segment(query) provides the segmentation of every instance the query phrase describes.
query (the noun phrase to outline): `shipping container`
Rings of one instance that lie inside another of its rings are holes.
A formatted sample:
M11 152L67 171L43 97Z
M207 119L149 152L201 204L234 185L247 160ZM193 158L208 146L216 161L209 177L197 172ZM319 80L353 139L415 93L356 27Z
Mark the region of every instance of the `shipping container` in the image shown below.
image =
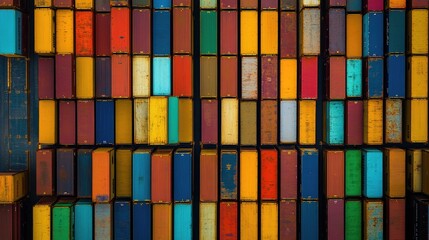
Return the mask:
M327 18L329 26L328 31L328 51L330 55L346 55L346 18L345 9L339 8L330 8Z
M149 112L148 108L149 104L149 99L145 98L146 99L134 99L134 117L133 115L134 123L134 143L139 144L147 144L148 142L148 131L149 127L148 116Z
M151 97L149 100L149 121L148 119L149 126L148 130L149 136L149 144L156 145L162 145L167 143L167 125L168 121L167 117L168 113L168 97Z
M131 98L131 60L129 55L119 54L113 54L111 58L111 84L112 98Z
M132 105L132 100L127 99L115 100L115 144L132 144L133 140L132 133L133 135L132 128L133 124Z
M111 96L111 58L109 57L97 57L95 60L95 97L100 98L110 98Z
M240 144L243 145L251 145L253 146L257 144L257 103L254 101L241 101L240 104Z
M95 142L100 145L105 144L114 144L114 113L115 115L114 106L114 100L97 100L95 104L96 111L95 116Z
M190 0L172 0L173 6L176 7L180 6L181 7L192 7L192 1ZM146 1L151 2L147 0L138 0L136 1L141 1L145 2Z
M19 200L24 197L28 194L28 174L26 171L14 172L8 172L0 172L0 202L5 203L11 203Z
M344 155L344 151L340 150L324 150L324 173L325 177L324 181L324 186L325 194L328 199L337 198L344 198L344 178L345 180L344 171L345 162ZM328 203L328 209L329 207L329 201Z
M295 12L281 12L280 15L280 54L281 58L296 58L297 54L297 17ZM284 4L288 4L289 8L292 7L289 3L285 3L286 1L281 1L282 9Z
M405 53L406 31L406 10L390 10L387 12L386 23L386 49L387 53L398 53L402 54ZM404 2L405 5L405 1Z
M199 239L204 240L216 240L217 238L217 203L200 203L199 208Z
M363 15L363 46L362 50L363 54L363 57L383 57L384 53L384 43L383 39L384 27L384 16L383 12L369 12Z
M363 126L363 130L364 132L363 137L363 141L365 144L372 145L382 144L383 142L383 100L378 100L373 99L373 100L364 100L363 113L364 114L363 121L364 121Z
M260 196L261 200L278 200L278 178L277 174L278 164L278 152L276 148L270 148L268 149L261 149L260 153L261 157L260 160L261 164L260 173L261 174L260 181Z
M220 97L237 97L238 91L237 92L238 84L238 57L234 56L221 56L220 59Z
M362 154L360 149L355 150L349 149L351 150L346 150L345 155L345 197L357 197L361 196L362 192Z
M130 198L132 195L132 159L132 153L131 149L118 148L115 153L116 154L115 158L116 160L115 169L115 193L116 197L121 198Z
M73 227L75 218L74 214L74 200L70 200L62 199L55 204L52 209L52 239L73 239L74 235L73 231Z
M113 239L113 211L113 207L111 203L98 203L94 204L94 230L93 228L94 234L94 239L102 239L109 240Z
M320 2L322 1L318 0L299 0L299 5L301 11L303 7L304 8L315 7L320 7Z
M224 145L238 145L238 99L234 99L224 98L221 103L221 143Z
M53 0L53 6L57 8L73 8L73 0Z
M167 132L168 140L168 144L177 144L179 141L179 98L175 97L168 97L168 118L167 122L168 126L168 134Z
M171 34L171 28L170 23L171 15L170 11L160 10L162 11L154 11L152 18L153 22L152 37L152 48L154 56L163 56L170 55L171 51L171 44L170 40Z
M113 212L114 220L114 239L130 239L131 237L131 205L129 201L115 201L114 204L114 214Z
M316 8L305 8L300 11L299 17L299 28L300 26L299 32L300 40L299 44L300 48L300 55L320 55L320 9ZM315 2L320 2L316 0ZM312 1L314 0L309 0Z
M74 53L74 34L73 36L74 30L74 14L73 10L67 9L57 9L56 12L56 17L55 21L56 25L55 37L56 41L56 52L60 54L70 54Z
M220 202L219 219L219 239L237 239L238 237L238 203L236 202Z
M194 89L193 88L193 60L192 56L184 55L174 55L173 58L173 65L172 69L173 73L172 80L173 78L173 96L182 97L192 97Z
M202 202L209 201L214 202L212 201L217 201L218 197L218 157L217 150L202 149L200 157L200 190L199 188L200 200Z
M217 144L218 140L218 101L215 99L202 99L201 102L201 143L204 144Z
M238 160L237 151L233 150L222 150L220 158L220 168L221 166L220 173L220 200L237 200L238 176Z
M300 100L299 103L299 136L299 143L303 145L311 145L316 143L316 101L310 100Z
M167 149L159 149L152 154L151 159L151 199L153 203L167 203L171 202L172 198L172 188L171 184L172 176L172 151Z
M147 240L151 239L152 233L152 208L150 203L137 202L133 202L132 217L132 239L142 239Z
M93 206L90 200L88 199L82 199L78 201L77 201L74 207L74 230L73 228L74 234L74 238L77 239L89 240L92 239L93 235Z
M111 7L122 6L128 6L128 4L129 0L110 0L110 5Z
M384 9L384 1L382 0L364 0L363 3L364 11L368 12L373 11L383 11Z
M258 239L258 203L256 202L240 202L240 228L239 226L240 235L241 239L255 240Z
M75 14L76 27L75 30L75 41L76 56L85 56L92 57L94 53L94 16L92 11L76 11Z
M280 99L296 99L297 97L297 64L298 64L296 59L280 59Z
M25 5L27 4L23 4L20 0L1 0L0 3L0 7L5 8L19 8L27 6ZM49 4L48 1L46 1L47 3L45 4ZM37 0L36 3L39 3Z
M77 181L76 180L77 185L77 197L84 198L90 198L92 195L92 149L78 149L77 152L77 177L76 175Z
M132 64L132 81L133 97L148 97L150 96L151 84L150 85L151 70L150 57L148 56L133 56L132 59L133 63Z
M265 100L261 101L261 108L260 131L261 135L260 144L263 145L276 145L278 141L277 132L278 132L277 119L278 121L277 105L277 101L275 100Z
M243 55L254 55L258 54L258 12L251 10L242 10L240 13L240 53ZM246 8L241 3L241 9ZM257 3L256 6L257 9Z
M57 108L55 100L39 100L38 104L39 106L39 122L38 126L39 132L39 136L38 140L39 144L57 144Z
M324 104L324 127L323 131L325 142L330 145L337 145L344 144L344 101L325 101Z
M300 60L300 86L300 98L303 99L317 99L318 95L318 58L319 57L316 56L312 57L302 57Z
M346 20L347 24L346 29L346 45L347 49L346 50L346 54L347 58L358 58L362 57L362 14L347 14L347 18ZM350 3L350 0L346 1ZM346 5L349 6L349 3ZM358 2L357 0L354 1Z
M220 14L220 54L225 55L234 55L238 54L238 12L236 11L221 11Z
M79 99L89 99L94 98L95 88L95 83L94 78L95 74L94 65L94 58L92 57L76 57L76 97Z
M429 6L429 2L426 0L412 0L410 1L409 2L409 7L414 9L415 8L428 8Z
M59 148L56 152L56 192L58 196L75 196L75 183L76 167L75 158L76 154L74 149L66 148Z
M258 201L258 151L255 149L241 149L240 152L240 175L239 173L240 179L240 201ZM243 209L241 205L241 212Z
M388 0L386 3L386 8L406 8L406 0Z
M364 227L364 239L383 239L384 234L383 231L383 222L384 224L383 213L384 209L383 208L383 201L364 200L364 212L363 214L364 218L363 222L364 224L363 229Z
M280 142L283 143L296 143L297 139L297 101L293 100L286 100L284 101L280 101Z
M143 201L150 201L151 197L151 150L147 149L138 149L133 152L132 159L132 199L134 202Z
M172 204L153 204L152 228L152 230L153 236L152 234L153 239L160 239L171 240L172 238Z
M300 151L301 177L300 190L301 196L300 196L302 200L318 199L319 195L318 180L319 173L318 169L319 159L318 150L309 148L301 148Z
M152 65L153 74L152 77L152 95L159 96L164 95L166 96L171 95L171 57L155 57L151 59L153 60Z
M21 11L10 9L0 9L0 22L6 22L9 24L4 24L0 26L0 30L4 35L0 40L0 54L16 56L17 55L21 55L23 48L23 44L25 44L22 39L27 37L27 32L23 32L23 25L22 21L23 19Z
M75 83L74 60L73 55L69 54L63 55L59 54L55 56L55 85L56 91L55 95L56 99L71 99L75 97Z
M95 11L98 12L110 12L110 0L99 0L95 1ZM133 3L137 1L138 0L134 0Z
M218 29L217 22L217 12L215 11L200 11L200 54L211 55L216 55L218 50L217 47L217 27ZM216 5L216 1L211 1L214 2ZM201 4L200 7L204 7Z
M222 10L227 9L237 9L238 1L239 0L220 0L220 7Z
M407 90L408 88L407 97L410 98L428 98L428 56L416 56L418 55L408 57L408 61Z
M98 148L92 152L92 202L103 203L110 202L113 198L115 194L114 187L115 163L114 152L113 148ZM96 219L97 217L97 205L100 206L100 204L96 204ZM101 204L102 206L106 204Z
M367 198L381 198L383 195L383 152L379 150L375 149L363 149L363 165L362 163L363 170L363 195Z
M429 151L427 150L423 150L422 153L422 166L421 164L422 170L421 169L422 173L422 193L429 195L429 180L428 182L429 176Z
M424 143L428 142L428 100L422 99L414 99L410 100L407 100L406 104L406 138L407 142L414 143Z
M55 19L54 21L55 13L53 9L47 8L35 8L34 11L34 49L35 53L40 54L55 54ZM48 6L52 5L49 2Z
M298 195L298 164L297 151L294 149L280 149L280 178L279 182L280 186L280 199L297 199ZM281 208L282 203L279 207Z
M200 94L201 98L216 98L217 96L217 91L218 85L217 87L218 75L218 68L217 57L208 57L202 56L200 59Z
M179 204L174 204L174 225L173 230L174 228L173 237L175 239L192 239L193 225L193 216L192 207L193 207L191 203L177 203Z
M173 165L174 166L173 173L173 200L176 202L192 202L192 188L193 190L192 182L193 170L192 172L193 166L193 162L192 149L177 149L174 154ZM186 211L188 207L184 207ZM182 236L182 234L179 235Z
M403 114L402 107L402 100L398 99L386 99L385 120L385 142L388 143L401 143L402 141L402 118Z
M402 240L406 239L406 199L398 199L386 198L386 209L387 213L385 214L386 218L386 239L397 239Z
M95 19L95 44L96 56L110 56L111 54L111 14L109 13L97 13Z
M153 5L152 5L154 9L167 9L171 8L171 0L153 0Z
M53 58L49 58L39 57L38 60L38 73L37 77L38 81L38 98L41 99L54 99L55 89L54 91L55 73L55 59Z
M279 234L280 239L287 239L296 240L297 238L297 225L298 227L297 218L297 202L294 200L291 200L287 201L281 201L279 204L279 209L280 207L279 214Z
M260 54L278 54L278 11L261 11L260 14ZM276 2L272 0L265 0L267 1L262 1L261 6L263 9L265 4L269 2Z
M55 202L56 198L42 198L33 206L32 211L33 219L32 230L33 240L51 240L51 209Z
M361 12L362 10L362 0L347 0L347 8L346 8L348 12Z
M363 102L361 101L347 101L346 112L347 110L346 123L346 128L345 132L346 136L346 143L349 145L361 145L363 140Z
M408 45L408 52L411 54L428 54L428 9L411 9L408 14L408 40L409 38Z
M95 0L75 0L75 8L78 9L93 9L94 1Z
M130 53L130 9L122 7L115 7L111 9L110 30L110 39L111 53Z
M54 149L40 149L36 151L36 196L50 196L54 195L55 188L54 185L55 172L55 168Z
M150 9L133 9L132 12L132 54L151 54L151 13Z
M95 122L94 109L95 109L94 105L94 101L77 101L77 143L80 145L93 145L95 141Z
M407 184L407 190L411 191L412 192L417 193L422 191L422 150L416 149L408 149L407 152L407 176L406 180Z
M300 239L304 240L308 240L319 239L319 212L318 214L319 209L319 205L318 201L302 201L300 205L300 222L303 223L307 223L305 224L300 224Z
M277 84L278 86L278 63L277 56L261 56L261 96L262 99L277 99L278 95Z
M261 228L260 237L262 239L278 239L278 204L276 203L270 203L266 202L261 204L261 225L260 230Z
M297 8L297 2L294 0L280 0L280 4L281 10L296 10Z
M241 62L241 98L244 99L258 99L258 58L256 57L242 57Z
M346 57L330 57L327 61L327 69L326 73L327 87L327 98L331 100L338 99L345 99L346 95Z
M344 200L342 199L331 199L327 200L327 217L326 221L327 231L326 235L327 239L344 239Z
M387 80L387 88L386 86L387 92L387 97L394 98L405 98L406 80L406 59L405 55L389 55L386 62L387 68L386 74Z
M365 61L364 73L365 81L365 97L368 98L383 98L384 71L384 59L380 58L367 58Z
M344 229L345 235L345 239L350 240L361 240L362 238L362 204L360 200L346 200L345 205L345 221L344 219L345 224Z
M240 0L240 7L243 9L258 9L258 1L256 0Z
M362 60L360 59L347 59L346 62L347 62L346 71L347 79L346 86L347 90L346 92L347 97L361 97L362 95Z
M278 6L278 1L274 0L265 0L261 2L261 8L264 9L273 9L277 10Z
M193 99L189 99L181 98L179 101L178 111L179 111L179 142L182 143L189 143L193 142Z

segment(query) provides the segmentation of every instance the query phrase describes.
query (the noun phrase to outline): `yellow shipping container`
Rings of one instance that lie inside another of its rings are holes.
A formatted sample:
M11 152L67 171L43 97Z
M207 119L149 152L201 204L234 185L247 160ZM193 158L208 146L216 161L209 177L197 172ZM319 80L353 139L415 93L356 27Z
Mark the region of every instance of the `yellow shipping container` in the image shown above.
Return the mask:
M262 203L261 206L261 239L278 239L278 207L277 203Z
M397 9L406 8L406 0L388 0L387 2L387 6L388 8Z
M407 189L415 193L418 193L422 191L422 150L418 149L407 150Z
M34 6L37 7L52 7L52 0L34 0Z
M37 204L33 206L33 240L50 240L51 238L51 210L53 203L54 205L54 200L52 199L47 198L45 199L41 199Z
M346 46L346 54L347 58L361 58L362 56L362 15L360 14L347 14L347 18L346 23L347 21L346 32L347 30L346 37L347 41Z
M27 195L28 191L27 178L27 171L23 171L19 172L0 172L0 203L11 203L16 201L22 198Z
M408 68L408 77L407 81L408 85L408 98L428 98L428 56L412 56L408 58L409 67Z
M150 83L151 71L150 61L151 61L149 56L133 56L133 95L135 97L149 97L150 95L150 91L151 87Z
M35 44L34 42L35 53L42 54L55 54L55 47L54 43L55 39L55 23L54 19L55 13L53 9L47 8L36 8L34 11L34 38Z
M240 22L241 20L240 29L240 37L241 55L254 55L258 54L258 12L254 11L244 10L246 11L241 11L240 16Z
M182 143L191 143L193 140L193 101L192 99L184 98L179 98L179 142Z
M411 143L424 143L428 142L428 99L413 99L411 100L407 100L406 113L406 140Z
M408 12L409 20L409 42L408 40L409 46L409 50L411 54L428 54L428 9L414 9Z
M217 238L217 203L200 203L199 228L200 226L199 233L199 239L204 240L216 240Z
M255 149L246 149L240 151L240 200L249 201L258 201L258 151Z
M316 7L320 6L320 0L299 0L300 8L301 9L305 7Z
M153 228L152 234L153 239L159 239L168 240L172 239L172 205L171 203L169 204L154 204L152 205L153 211L153 222L152 220Z
M132 164L131 166L132 153L130 149L119 149L117 150L116 151L116 169L115 167L116 173L115 181L116 183L116 197L131 197L131 190L132 178L131 180L132 172Z
M280 62L280 97L282 100L287 99L296 99L297 97L297 59L281 59Z
M149 144L156 145L163 145L167 144L168 140L168 124L167 126L168 120L168 97L151 97L149 100Z
M58 9L56 12L56 49L57 53L65 54L69 54L74 53L74 11L69 9Z
M132 116L133 118L132 111L132 100L126 99L122 99L120 100L116 100L115 103L115 143L118 144L132 144Z
M299 143L303 145L312 145L316 143L316 101L312 100L300 100L299 103Z
M368 100L364 101L364 143L370 145L383 144L383 100L374 99L372 100Z
M57 108L55 100L39 100L39 144L56 144L57 140Z
M238 100L231 98L223 98L221 104L221 143L225 145L238 145Z
M94 58L92 57L76 57L76 95L78 99L90 99L94 98L94 84L95 86L94 79Z
M144 99L134 99L134 143L137 144L147 144L148 142L148 99L146 98Z
M75 0L75 8L78 9L92 9L93 7L93 0Z
M261 54L278 54L278 22L279 20L277 11L261 11L261 29L260 33L261 45Z
M252 240L257 240L258 238L258 203L256 202L241 202L240 205L240 233L241 239Z

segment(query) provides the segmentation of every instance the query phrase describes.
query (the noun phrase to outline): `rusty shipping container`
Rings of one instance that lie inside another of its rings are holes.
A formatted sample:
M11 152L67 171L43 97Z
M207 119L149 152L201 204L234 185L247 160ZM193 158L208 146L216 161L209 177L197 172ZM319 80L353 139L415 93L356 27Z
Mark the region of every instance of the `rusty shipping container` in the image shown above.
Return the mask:
M365 144L372 145L382 144L383 142L383 100L378 100L372 99L374 100L365 100L364 103L364 130L363 141Z
M403 114L402 107L402 100L400 99L386 99L385 104L385 142L388 143L401 143L402 141L402 118Z
M261 98L264 99L277 99L278 97L278 61L277 56L261 56Z
M202 149L200 157L200 201L205 202L205 201L210 202L217 201L218 197L218 155L216 150Z
M406 193L406 154L405 150L397 148L386 148L384 156L385 181L385 193L388 197L395 198L404 198Z
M201 102L201 142L204 144L216 144L218 141L218 101L215 99L202 99Z
M406 177L407 185L407 190L409 190L415 193L421 192L422 190L422 150L418 149L411 149L407 150L407 179Z
M344 199L328 199L327 202L327 224L326 222L327 230L327 239L343 239L344 237L344 221L345 223L344 214Z
M277 144L278 140L277 135L278 130L277 121L277 101L271 100L265 100L261 101L261 121L260 119L261 124L260 128L261 136L261 140L260 140L262 145L273 145Z
M64 145L75 145L76 143L76 102L72 101L59 101L59 144Z
M95 141L95 106L94 101L77 101L77 143L80 145L93 145Z
M295 200L289 200L287 201L281 201L279 204L279 224L280 236L279 234L280 239L289 239L294 240L298 239L297 236L297 229L298 225L297 218L297 206L299 206Z
M110 31L111 47L111 53L130 53L130 8L116 7L111 9ZM103 40L106 41L106 39Z
M237 97L238 91L238 57L234 56L221 56L220 59L220 97Z
M280 58L295 58L297 55L297 17L295 12L281 12L280 19Z
M363 225L364 231L364 239L383 239L384 234L383 227L384 220L383 219L383 211L384 213L383 205L383 201L375 200L365 200L364 203L364 221L363 219L364 227Z
M38 73L37 77L38 81L38 98L41 99L54 99L55 97L55 91L54 87L55 87L54 83L55 79L55 58L39 57L38 62Z
M386 238L391 239L406 240L406 200L404 199L400 199L386 198L385 203L386 201L386 209L387 213L385 214L386 218Z
M94 53L94 21L93 23L94 17L92 11L75 11L75 19L76 23L75 34L76 43L75 44L75 50L76 56L86 56L91 57Z
M346 95L346 57L330 57L327 62L326 76L327 84L327 98L331 100L340 99L345 99Z
M297 199L298 195L298 157L296 149L280 149L280 178L279 182L280 186L280 199ZM281 209L281 203L280 206Z
M222 239L237 239L238 237L238 206L237 202L220 202L219 217L219 238Z
M320 8L305 8L300 11L299 17L299 27L300 25L299 32L300 40L299 44L300 48L300 55L319 55L320 53Z
M328 15L328 25L329 23L327 38L328 36L328 51L330 55L346 55L346 16L345 9L341 8L330 8Z

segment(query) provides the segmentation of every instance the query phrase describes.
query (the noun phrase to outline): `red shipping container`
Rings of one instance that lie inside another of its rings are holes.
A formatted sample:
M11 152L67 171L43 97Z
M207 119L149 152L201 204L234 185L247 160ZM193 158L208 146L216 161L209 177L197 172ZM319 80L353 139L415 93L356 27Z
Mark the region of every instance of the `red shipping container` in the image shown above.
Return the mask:
M128 6L129 2L128 4L129 0L110 0L110 6Z
M259 1L257 0L240 0L240 8L243 9L258 9Z
M53 178L55 178L54 174L55 174L54 168L55 170L54 149L40 149L36 151L36 196L50 196L54 195L54 188L55 190Z
M363 3L365 12L374 11L383 11L384 9L384 1L382 0L364 0L364 2Z
M280 232L280 239L288 239L293 240L297 239L297 205L296 201L292 200L293 201L281 201L280 204L279 228Z
M93 33L93 11L75 11L76 26L75 29L75 48L76 56L93 56L94 52L93 39L94 38Z
M218 101L215 99L202 99L201 102L201 140L202 144L217 144L218 142Z
M327 87L327 98L331 100L338 99L345 99L346 95L346 57L331 57L328 59L327 66L326 77L328 86Z
M0 220L2 224L0 228L0 236L5 240L17 240L21 239L21 235L22 229L21 231L22 224L26 220L21 220L22 210L22 202L15 202L13 203L4 203L0 204ZM25 234L22 239L25 239Z
M59 104L59 144L64 145L75 145L76 143L76 105L74 101L60 101Z
M132 50L133 54L150 54L151 52L151 9L133 9L132 15Z
M94 101L77 101L77 143L80 145L93 145L95 141L95 121Z
M278 152L274 147L273 149L261 149L261 178L260 182L261 200L277 200L278 196L277 191L277 180Z
M178 6L191 7L192 5L192 0L173 0L173 6Z
M298 168L297 151L294 149L282 149L280 152L280 199L297 199L298 179Z
M170 150L161 149L154 152L151 157L151 193L152 203L169 203L172 199L171 194L172 192L171 181L172 155L172 151Z
M237 97L238 91L237 87L238 83L238 58L235 56L222 56L221 58L220 69L220 87L221 87L220 91L221 97Z
M173 58L173 95L179 97L193 97L193 64L192 66L193 61L192 56L188 55L174 55Z
M223 9L237 9L237 1L239 0L220 0L220 8Z
M131 98L131 75L130 56L123 54L113 54L111 58L111 65L112 69L111 74L111 83L112 85L111 90L112 94L112 98Z
M220 240L237 239L238 239L238 206L237 202L220 202L220 216L219 223L220 221L219 232L219 236Z
M297 54L297 16L295 12L281 12L280 23L280 54L281 58L296 58Z
M65 55L56 55L55 60L55 77L56 95L55 93L57 99L70 99L75 97L75 83L74 74L74 57L70 53Z
M277 133L278 128L277 124L278 116L277 101L275 100L265 100L261 101L261 117L260 121L261 127L260 126L261 138L261 145L276 145L277 143Z
M278 65L277 56L261 56L261 65L262 63L261 72L262 77L261 92L261 98L264 99L277 99L278 93Z
M344 152L339 150L340 151L330 150L326 150L324 153L324 162L325 182L324 187L325 193L327 198L344 198L344 168L345 170L344 163Z
M20 8L21 6L21 0L0 0L0 7L5 8Z
M53 0L53 3L54 7L59 8L72 8L73 6L73 0Z
M192 54L192 12L191 8L174 8L173 11L173 53L181 53Z
M111 44L111 53L130 53L130 9L128 8L116 7L111 9L111 30L110 34ZM106 41L106 39L103 40Z
M110 36L110 13L97 13L96 16L95 29L96 27L95 41L96 56L110 56L111 52L110 41L109 42Z
M238 12L236 11L221 11L220 16L220 55L237 55L238 53Z
M301 57L300 76L301 74L300 95L301 99L317 99L318 95L318 59L317 55L312 57Z
M406 239L406 199L398 199L386 198L387 208L387 221L386 226L387 230L386 233L387 239L391 239L404 240Z
M277 9L278 7L278 1L276 0L262 0L261 3L261 8L264 9Z
M217 149L213 150L202 150L200 158L200 201L203 202L207 201L210 202L216 202L218 199L218 160Z
M38 62L38 98L41 99L54 99L55 97L54 85L55 77L55 62L54 58L49 58L39 57Z
M363 102L361 101L347 101L347 105L346 108L347 112L346 121L346 144L351 145L361 145L363 141Z
M429 1L427 0L409 0L411 1L407 1L412 9L417 8L429 8Z
M327 239L344 239L344 200L342 199L331 199L327 200Z

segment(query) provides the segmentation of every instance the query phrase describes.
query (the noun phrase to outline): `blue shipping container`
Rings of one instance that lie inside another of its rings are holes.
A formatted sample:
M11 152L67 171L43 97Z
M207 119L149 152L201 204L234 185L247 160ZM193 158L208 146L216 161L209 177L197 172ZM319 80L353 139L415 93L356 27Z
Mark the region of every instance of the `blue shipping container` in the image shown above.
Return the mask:
M133 239L146 240L151 240L151 233L152 229L151 220L152 216L151 209L151 204L149 203L135 202L133 205Z
M170 11L166 10L160 11L153 11L153 22L152 26L153 30L153 54L156 56L166 56L171 54L170 44L170 34L171 30L170 21L171 16ZM163 2L166 0L162 1Z
M79 149L77 155L77 197L82 198L91 198L92 194L92 150L90 149Z
M75 194L74 182L75 174L75 149L70 149L61 148L56 150L56 177L57 195L68 196L74 196Z
M381 201L368 201L368 199L365 203L364 216L364 238L367 239L383 239L383 202Z
M238 174L237 165L237 151L222 151L221 156L221 185L220 183L221 191L221 199L224 200L226 199L235 200L237 199L237 172Z
M347 10L347 12L361 12L362 8L362 0L347 0L346 6Z
M179 140L179 101L178 97L169 97L168 100L168 143L171 144L177 144Z
M361 97L362 95L362 60L360 59L347 59L347 81L346 85L347 91L347 97Z
M97 203L94 207L94 239L99 239L108 240L112 239L113 228L112 227L112 207L111 203Z
M364 181L363 192L364 196L368 198L381 198L383 195L383 154L380 150L370 149L364 149L363 154L363 166L364 176L363 183Z
M325 130L325 142L328 144L344 144L344 101L326 101L325 114L325 125L326 123Z
M318 182L318 174L319 170L318 167L319 157L317 149L301 149L301 199L318 199L318 195L319 191L318 187L319 183Z
M0 32L1 32L0 39L0 54L11 55L18 55L22 54L22 14L20 11L11 9L0 9L0 24Z
M91 200L87 199L80 199L75 205L75 218L74 229L75 239L84 240L92 240L93 238L93 209Z
M383 57L384 53L384 43L383 39L384 31L384 17L382 12L367 12L363 17L363 57Z
M174 226L173 239L192 239L192 204L185 204L181 203L183 204L174 204Z
M114 144L114 100L100 100L96 102L96 124L95 122L96 128L96 144L102 145L103 144Z
M319 238L318 229L319 226L318 221L318 202L316 201L302 201L301 204L301 220L300 218L301 226L301 240L315 240Z
M387 25L386 43L387 53L391 54L394 53L405 53L405 45L406 31L405 33L406 25L406 10L389 10L387 14L388 15L386 19L387 22L386 27Z
M392 98L405 98L406 80L406 59L405 55L389 55L387 58L387 93L387 97Z
M174 202L188 202L192 200L192 151L189 149L178 149L175 153L173 162L174 170L173 176L174 180L173 182L174 184L173 188L174 192Z
M153 8L156 9L167 9L171 8L171 0L153 0Z
M171 95L171 58L169 57L154 57L153 60L153 76L152 81L153 90L152 88L153 95L158 96L166 96Z
M383 96L383 89L384 67L384 63L383 58L368 58L366 61L366 76L365 83L366 85L365 94L367 98L382 98Z
M114 239L131 239L131 207L130 202L126 201L116 201L114 205Z
M96 60L96 82L95 86L96 92L96 97L99 98L110 98L111 96L111 58L109 57L97 57Z
M132 197L133 201L151 201L151 150L137 149L139 150L134 151L133 155L132 164Z
M29 84L27 76L27 66L28 60L24 58L9 58L10 64L10 89L13 91L25 91L29 89Z

